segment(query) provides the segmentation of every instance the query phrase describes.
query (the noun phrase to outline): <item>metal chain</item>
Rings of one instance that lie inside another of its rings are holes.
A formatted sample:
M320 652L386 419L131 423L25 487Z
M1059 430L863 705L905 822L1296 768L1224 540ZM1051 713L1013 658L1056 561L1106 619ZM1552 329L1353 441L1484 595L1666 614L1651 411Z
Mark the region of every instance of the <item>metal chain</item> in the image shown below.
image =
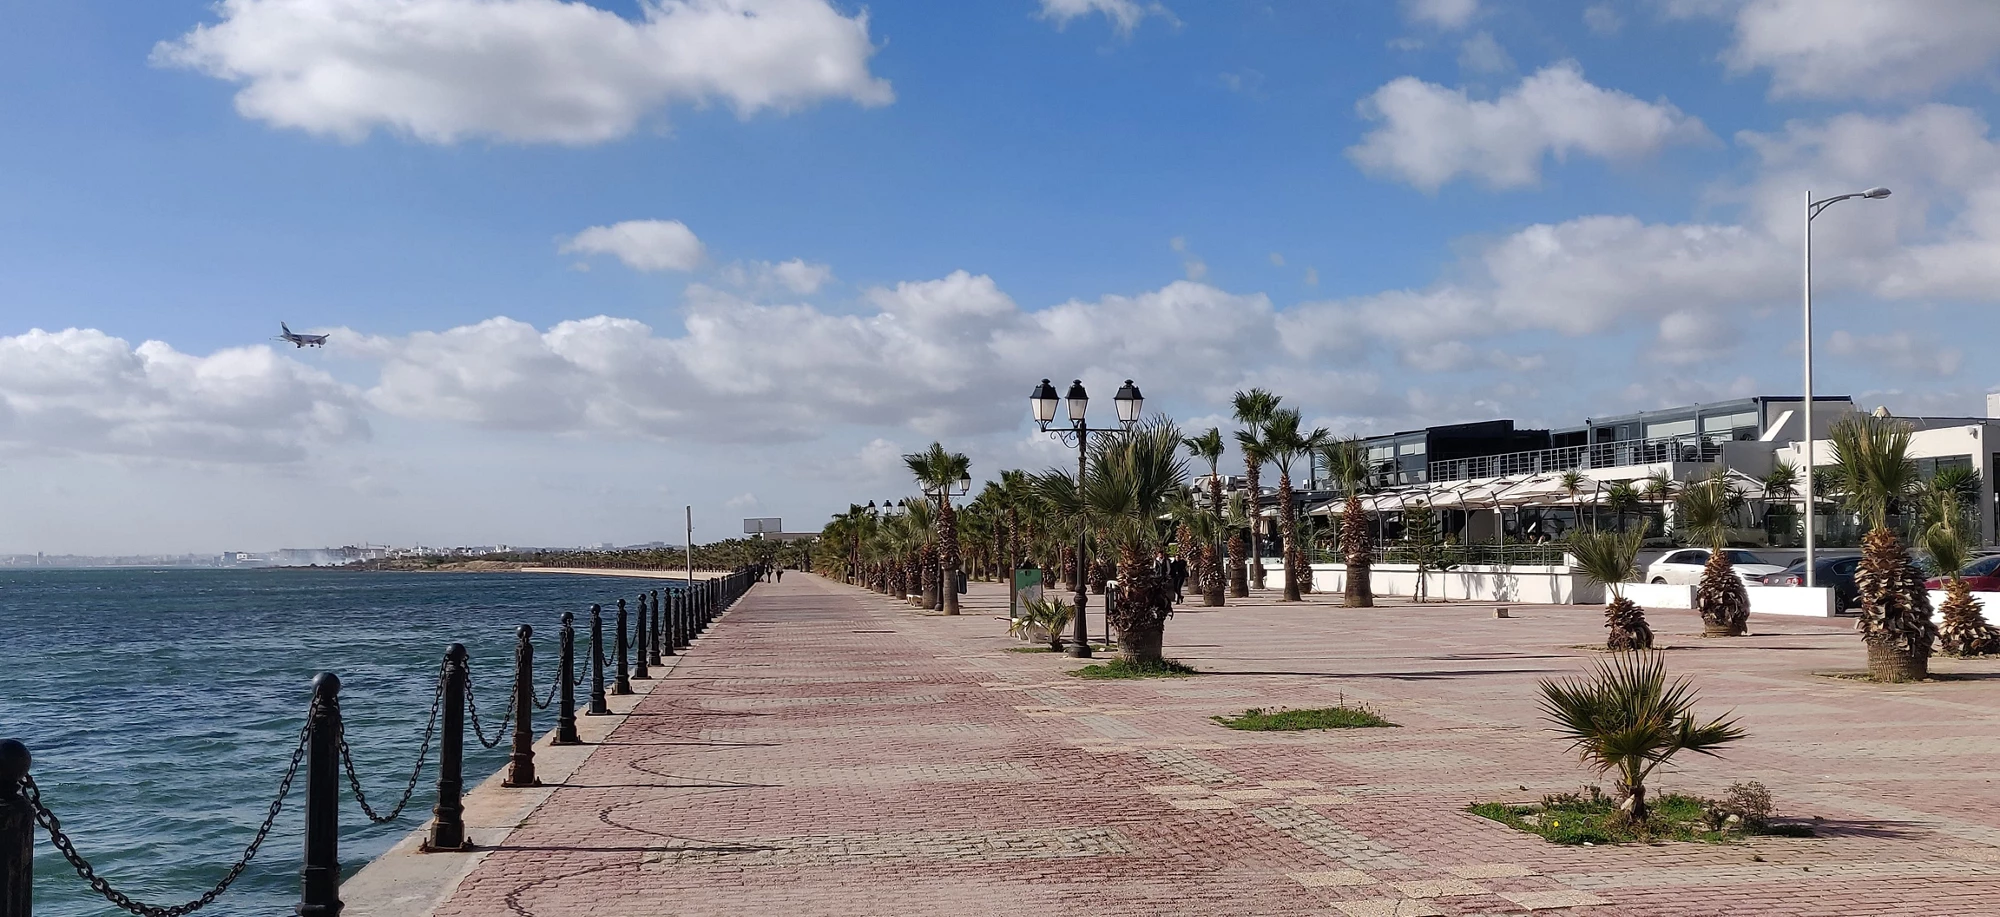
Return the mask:
M551 683L547 695L541 700L535 702L536 709L547 709L553 701L555 693L560 686L562 680L559 669L556 674L556 678Z
M494 731L493 738L489 741L479 719L470 665L468 663L466 671L465 693L470 719L474 727L476 737L483 747L490 749L496 747L507 738L507 730L512 721L515 712L512 700L518 687L518 671L513 685L509 689L506 715Z
M141 917L184 917L205 907L225 892L247 868L270 833L287 797L307 750L311 724L318 707L316 702L310 710L285 774L263 822L239 859L215 885L195 899L181 905L169 906L151 905L136 901L114 888L107 879L98 875L90 862L78 853L72 841L63 831L56 815L42 803L38 787L31 776L23 779L26 797L35 810L36 820L49 834L51 841L80 877L95 891L116 907Z
M399 817L412 798L434 739L444 693L445 673L441 665L437 680L425 734L412 772L398 802L386 816L377 813L370 804L362 788L344 731L344 721L337 727L336 738L347 779L357 802L367 818L377 824L393 821Z

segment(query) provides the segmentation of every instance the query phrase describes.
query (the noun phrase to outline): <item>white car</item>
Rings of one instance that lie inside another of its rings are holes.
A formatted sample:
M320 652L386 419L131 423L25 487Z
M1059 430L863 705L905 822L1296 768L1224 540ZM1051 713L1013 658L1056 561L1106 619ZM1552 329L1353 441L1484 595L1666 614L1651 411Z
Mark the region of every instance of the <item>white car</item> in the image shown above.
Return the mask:
M1683 549L1670 552L1646 567L1645 581L1655 584L1695 585L1699 582L1712 553L1707 549ZM1767 562L1749 551L1731 549L1725 551L1736 576L1747 585L1761 585L1761 576L1784 571L1785 567Z

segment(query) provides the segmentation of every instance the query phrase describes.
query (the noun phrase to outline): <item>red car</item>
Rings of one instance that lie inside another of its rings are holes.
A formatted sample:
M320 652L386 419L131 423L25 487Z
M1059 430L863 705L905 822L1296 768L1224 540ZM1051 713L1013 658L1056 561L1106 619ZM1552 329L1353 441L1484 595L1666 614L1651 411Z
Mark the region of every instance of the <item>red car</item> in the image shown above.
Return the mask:
M1961 575L1972 591L1979 592L2000 592L2000 555L1992 555L1979 558L1967 564L1961 571ZM1926 588L1934 590L1943 589L1946 581L1941 577L1926 580Z

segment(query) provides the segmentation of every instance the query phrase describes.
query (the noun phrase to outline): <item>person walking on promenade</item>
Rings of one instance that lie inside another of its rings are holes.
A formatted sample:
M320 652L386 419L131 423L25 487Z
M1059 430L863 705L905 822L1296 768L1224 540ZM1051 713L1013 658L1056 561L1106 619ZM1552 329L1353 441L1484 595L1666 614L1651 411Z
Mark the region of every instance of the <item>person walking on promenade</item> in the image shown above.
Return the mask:
M1183 557L1177 556L1171 560L1169 567L1169 577L1174 593L1174 602L1179 603L1184 601L1184 588L1189 576L1188 565Z
M775 572L776 578L776 582L781 583L782 581L783 567L778 567Z

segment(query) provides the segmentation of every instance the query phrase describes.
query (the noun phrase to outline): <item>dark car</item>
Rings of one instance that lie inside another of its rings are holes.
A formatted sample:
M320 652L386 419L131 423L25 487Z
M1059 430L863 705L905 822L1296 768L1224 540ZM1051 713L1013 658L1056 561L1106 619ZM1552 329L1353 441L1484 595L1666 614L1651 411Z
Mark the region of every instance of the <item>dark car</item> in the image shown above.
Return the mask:
M1841 557L1820 557L1815 559L1814 579L1818 586L1834 588L1837 609L1844 610L1859 602L1855 582L1855 574L1861 559L1855 556ZM1804 558L1792 561L1785 570L1763 576L1760 583L1767 586L1804 586Z
M1967 564L1960 572L1972 592L1989 592L2000 591L2000 553L1978 558ZM1940 576L1926 580L1926 588L1935 590L1944 588L1944 579Z

